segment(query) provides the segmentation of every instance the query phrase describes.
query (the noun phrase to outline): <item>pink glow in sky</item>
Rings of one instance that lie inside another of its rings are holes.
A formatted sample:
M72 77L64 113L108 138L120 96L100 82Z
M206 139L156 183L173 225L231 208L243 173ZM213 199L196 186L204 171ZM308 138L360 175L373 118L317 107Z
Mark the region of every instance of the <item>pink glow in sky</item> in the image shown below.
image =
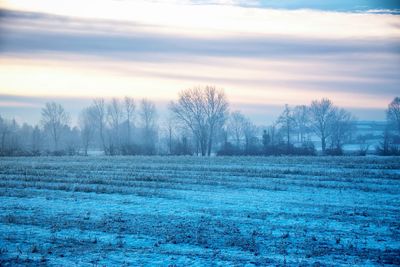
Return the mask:
M391 13L322 11L301 9L297 10L269 9L256 5L243 7L236 2L212 4L194 4L190 1L119 1L107 0L95 1L96 9L93 1L76 1L17 0L0 2L2 13L0 48L0 114L19 110L19 116L24 117L23 112L31 112L43 100L53 99L63 101L76 98L85 101L93 97L122 97L126 95L138 98L146 97L164 103L174 99L180 90L193 86L211 84L224 89L234 107L246 109L249 116L259 117L261 112L257 107L308 104L311 100L326 97L330 98L338 105L360 111L356 115L362 119L384 119L383 110L391 99L399 92L400 84L400 17Z

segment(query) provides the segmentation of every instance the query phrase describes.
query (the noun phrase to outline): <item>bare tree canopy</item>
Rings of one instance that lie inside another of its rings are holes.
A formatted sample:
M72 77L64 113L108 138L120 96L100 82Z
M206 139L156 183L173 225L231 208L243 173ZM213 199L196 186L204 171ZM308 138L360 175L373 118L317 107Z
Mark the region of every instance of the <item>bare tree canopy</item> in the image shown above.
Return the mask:
M59 143L60 137L63 127L69 123L70 119L68 114L61 105L54 102L50 102L45 104L45 106L42 110L42 117L41 122L44 128L49 130L50 134L53 139L54 143L54 150L57 151Z
M139 111L141 126L147 130L152 129L156 126L157 113L155 105L152 101L145 99L143 99L140 104L140 113Z
M320 100L316 100L312 101L310 108L311 124L310 123L311 128L314 132L321 140L322 153L325 153L326 147L326 141L328 137L332 134L332 128L336 110L332 102L328 99L324 98Z
M256 137L257 131L258 130L257 127L250 119L246 118L244 124L244 128L245 146L245 151L248 153L250 153L253 148Z
M343 143L346 138L351 132L355 118L351 114L351 113L343 109L334 106L332 102L328 99L323 99L319 101L318 100L312 101L310 108L310 127L314 132L321 140L321 144L323 155L326 151L326 143L329 138L331 141L331 148L341 150Z
M227 129L230 136L232 136L232 137L235 142L236 148L239 149L241 144L241 141L244 140L244 134L246 126L246 119L244 115L239 111L235 111L230 114L228 121Z
M290 136L292 132L294 127L295 121L294 117L293 112L290 108L289 105L286 104L284 110L277 120L277 123L281 125L283 130L286 132L286 139L288 147L290 146Z
M136 106L134 99L130 97L125 97L124 100L124 105L126 117L127 129L127 144L130 145L131 143L132 130L134 117L134 114Z
M121 146L120 131L120 126L122 122L124 114L123 111L123 107L119 99L113 98L109 104L107 109L108 121L110 127L108 132L109 148L109 152L112 154L116 154L118 150L119 150Z
M207 125L204 104L204 98L203 93L201 88L197 87L184 90L185 91L180 92L179 97L177 102L172 102L170 105L170 109L177 120L185 125L192 131L193 135L196 139L197 146L199 146L203 157L206 153L206 142L207 138L206 133Z
M179 95L178 101L170 103L170 109L177 119L191 130L196 139L201 151L201 156L210 155L211 153L214 139L217 129L223 125L227 117L228 107L228 103L224 91L221 89L217 89L213 86L207 86L203 87L196 87L183 90Z
M345 140L350 138L350 136L355 119L351 114L351 113L341 108L336 108L334 118L332 124L332 133L330 137L331 143L331 148L338 149L336 150L341 150L343 144Z
M306 133L308 132L309 124L310 120L309 115L309 110L307 106L305 105L299 105L294 108L293 112L293 116L295 125L298 135L298 139L301 143L305 142Z
M205 106L206 110L208 129L208 144L207 153L209 157L211 155L212 147L215 135L217 130L222 127L227 117L228 111L228 103L225 94L223 90L218 90L212 86L206 86L204 90L206 98Z
M316 155L319 147L324 155L340 155L346 153L347 145L352 145L351 149L362 140L367 147L376 140L375 136L363 134L365 122L358 123L351 113L334 105L329 99L313 100L310 105L301 105L293 107L286 106L276 121L271 125L255 125L250 118L239 111L229 113L229 106L224 90L211 86L187 88L180 92L177 100L170 103L169 108L171 112L165 125L162 120L166 117L158 118L156 103L146 99L136 102L130 97L106 99L96 97L91 105L83 109L79 115L77 125L69 125L69 116L62 106L53 102L47 103L42 110L41 124L33 125L25 124L19 125L15 119L6 119L0 115L0 155L80 155L94 154L104 151L104 155L196 155L209 156L214 153L218 155ZM387 140L383 155L398 154L398 135L393 131L399 131L400 98L396 96L388 106L385 135ZM158 127L160 123L166 127ZM378 146L374 146L379 153Z
M399 135L400 135L400 97L395 97L389 105L387 111L387 118L390 124L392 124L396 130Z
M2 152L5 151L6 145L6 141L7 135L11 133L11 126L9 122L4 119L0 116L0 128L1 142L1 146L0 148Z
M84 151L84 155L88 155L88 148L91 140L92 140L95 130L95 125L94 123L96 118L95 117L96 112L94 107L93 106L83 109L79 116L79 121L78 121L80 129L81 138Z
M93 100L92 108L93 116L95 121L96 127L98 131L103 149L104 152L107 153L107 149L104 136L104 133L106 121L106 117L105 102L103 98L98 98Z
M110 126L118 132L118 129L122 121L123 117L123 108L121 103L119 99L113 98L108 106L107 112L110 125Z
M144 152L146 154L153 154L156 152L155 149L157 134L157 110L155 104L151 100L143 99L140 103L140 108L139 112L140 122L143 132Z

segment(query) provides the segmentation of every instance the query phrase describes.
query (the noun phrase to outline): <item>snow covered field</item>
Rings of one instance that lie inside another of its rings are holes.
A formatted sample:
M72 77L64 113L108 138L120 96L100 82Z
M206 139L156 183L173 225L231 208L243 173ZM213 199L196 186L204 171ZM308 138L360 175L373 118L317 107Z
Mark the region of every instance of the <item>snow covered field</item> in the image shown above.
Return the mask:
M383 157L258 157L209 158L187 157L41 157L37 158L0 158L0 266L141 266L145 265L158 266L213 266L323 265L400 265L400 159Z

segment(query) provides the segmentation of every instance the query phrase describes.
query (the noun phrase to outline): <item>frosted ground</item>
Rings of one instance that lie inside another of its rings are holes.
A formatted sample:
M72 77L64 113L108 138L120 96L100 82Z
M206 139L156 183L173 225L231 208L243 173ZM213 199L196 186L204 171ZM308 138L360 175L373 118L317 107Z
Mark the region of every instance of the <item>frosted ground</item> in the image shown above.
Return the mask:
M400 158L377 157L266 157L254 158L142 157L40 157L36 158L0 158L0 266L7 266L185 266L211 266L326 265L400 265Z

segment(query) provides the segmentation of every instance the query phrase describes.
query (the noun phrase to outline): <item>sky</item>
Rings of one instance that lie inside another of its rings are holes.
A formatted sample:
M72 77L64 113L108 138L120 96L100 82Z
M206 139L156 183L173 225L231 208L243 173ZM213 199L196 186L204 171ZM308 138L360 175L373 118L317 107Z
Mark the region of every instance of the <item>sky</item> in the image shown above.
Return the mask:
M313 99L329 98L337 105L350 110L359 120L384 120L386 106L400 91L400 1L334 0L315 1L267 0L95 0L72 0L66 1L44 0L0 0L0 115L31 123L39 121L41 107L48 101L60 102L75 119L82 108L90 104L92 99L98 97L108 98L130 96L136 99L147 98L157 102L161 116L166 114L169 101L177 99L179 91L195 86L212 85L225 90L232 110L240 110L259 124L271 123L279 115L285 103L290 105L309 104Z

